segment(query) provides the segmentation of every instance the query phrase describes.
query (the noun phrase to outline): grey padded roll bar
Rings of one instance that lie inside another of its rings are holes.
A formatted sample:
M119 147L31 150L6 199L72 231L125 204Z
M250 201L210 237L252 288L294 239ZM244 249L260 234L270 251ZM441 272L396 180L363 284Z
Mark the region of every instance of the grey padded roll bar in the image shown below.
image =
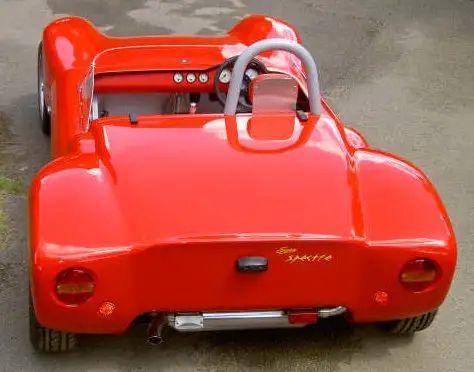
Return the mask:
M283 50L294 54L303 62L307 76L308 86L308 96L311 112L318 115L321 115L321 103L317 68L314 60L310 53L301 45L295 42L283 39L265 39L257 42L247 47L237 59L233 69L231 80L224 110L224 115L235 115L240 94L240 88L246 68L251 59L261 53L270 50Z

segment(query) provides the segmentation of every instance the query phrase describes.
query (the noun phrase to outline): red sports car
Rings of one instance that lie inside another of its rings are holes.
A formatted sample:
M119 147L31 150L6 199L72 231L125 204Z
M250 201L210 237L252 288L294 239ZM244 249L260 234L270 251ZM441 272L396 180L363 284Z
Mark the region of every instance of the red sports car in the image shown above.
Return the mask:
M245 18L223 36L107 37L82 18L68 17L54 21L45 28L38 52L38 101L42 130L51 135L52 160L34 178L30 191L31 342L40 351L67 351L76 345L76 334L121 334L139 319L149 322L148 341L159 344L164 326L185 332L211 330L308 326L328 317L341 316L354 323L376 322L397 333L410 333L428 328L448 292L456 262L456 244L451 224L441 201L427 177L413 165L393 155L371 148L357 131L347 127L336 117L320 94L316 64L293 27L280 20L262 15Z

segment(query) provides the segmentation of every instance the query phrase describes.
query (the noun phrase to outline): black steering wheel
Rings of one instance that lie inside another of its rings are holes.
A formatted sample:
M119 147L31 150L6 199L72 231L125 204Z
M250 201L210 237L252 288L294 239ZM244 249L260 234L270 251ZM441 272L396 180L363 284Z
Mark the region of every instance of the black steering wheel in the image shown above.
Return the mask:
M224 106L227 98L227 93L222 91L220 88L220 76L225 69L232 71L234 65L238 57L237 55L224 61L217 69L214 78L214 91L219 102ZM249 98L249 86L252 78L244 74L244 77L240 87L240 95L237 107L237 112L242 113L247 113L252 111L252 105ZM255 58L252 58L247 67L247 69L251 68L255 70L260 74L264 74L268 72L267 68L262 62Z

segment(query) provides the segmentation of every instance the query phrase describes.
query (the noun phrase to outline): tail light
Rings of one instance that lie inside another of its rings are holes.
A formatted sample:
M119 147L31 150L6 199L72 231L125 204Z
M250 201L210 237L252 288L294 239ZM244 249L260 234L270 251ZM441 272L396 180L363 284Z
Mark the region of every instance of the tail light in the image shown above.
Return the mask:
M62 272L58 275L55 289L57 296L64 304L75 305L83 303L93 295L95 288L95 283L91 274L84 270L80 269L70 269Z
M438 266L432 260L426 259L417 259L407 263L402 270L400 274L400 281L404 287L410 290L415 291L421 291L425 289L431 285L438 278L439 274Z
M304 325L316 323L318 316L316 311L310 309L308 310L299 310L289 311L288 316L288 320L290 324L304 324Z

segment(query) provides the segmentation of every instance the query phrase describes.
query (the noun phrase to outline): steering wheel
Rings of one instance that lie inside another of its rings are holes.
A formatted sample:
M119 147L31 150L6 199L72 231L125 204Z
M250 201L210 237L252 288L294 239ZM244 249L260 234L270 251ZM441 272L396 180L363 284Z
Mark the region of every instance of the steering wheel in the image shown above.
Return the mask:
M219 102L224 106L227 98L227 93L222 91L220 88L220 76L224 70L232 71L234 65L238 57L237 55L224 61L217 69L214 78L214 91ZM252 105L249 99L249 87L252 77L248 76L245 73L240 89L240 95L237 107L237 112L242 113L252 112ZM248 64L246 69L254 69L259 74L263 74L268 72L267 68L262 62L255 58L252 58Z

